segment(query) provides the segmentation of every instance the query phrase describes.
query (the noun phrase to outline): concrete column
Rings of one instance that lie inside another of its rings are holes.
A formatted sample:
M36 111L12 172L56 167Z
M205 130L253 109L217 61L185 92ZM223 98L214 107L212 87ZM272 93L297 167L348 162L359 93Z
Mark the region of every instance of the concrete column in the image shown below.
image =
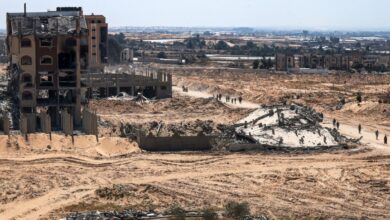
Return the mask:
M80 84L81 77L81 73L80 54L80 18L78 18L76 22L76 32L77 37L76 42L76 99L74 115L74 121L77 127L78 126L81 124L81 82Z

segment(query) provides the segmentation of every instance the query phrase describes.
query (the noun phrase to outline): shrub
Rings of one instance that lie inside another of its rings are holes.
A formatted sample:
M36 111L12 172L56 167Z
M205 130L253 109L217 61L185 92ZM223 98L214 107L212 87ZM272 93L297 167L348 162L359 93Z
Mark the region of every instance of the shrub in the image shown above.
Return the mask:
M229 217L238 218L240 219L246 216L250 215L249 203L245 202L242 203L231 201L225 205L225 214Z
M168 213L168 214L172 215L172 219L175 220L184 220L186 216L186 211L178 205L176 204L174 204L169 208Z
M203 213L202 216L204 220L214 220L218 218L218 214L211 209L207 208L203 210L202 213Z

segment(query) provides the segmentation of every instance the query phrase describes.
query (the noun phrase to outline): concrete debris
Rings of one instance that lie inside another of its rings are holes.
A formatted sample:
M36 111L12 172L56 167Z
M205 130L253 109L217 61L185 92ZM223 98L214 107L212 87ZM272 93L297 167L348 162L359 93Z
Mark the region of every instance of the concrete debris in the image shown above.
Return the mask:
M249 116L237 122L235 126L235 130L237 137L244 139L254 144L259 144L267 146L290 147L295 148L328 147L339 146L345 139L335 130L323 128L320 124L323 120L323 115L314 111L313 109L304 106L294 105L276 105L272 106L264 106L250 114Z
M108 187L100 188L95 191L95 194L101 198L107 199L110 200L116 200L127 197L132 195L131 191L132 192L136 190L136 188L131 186L132 185L125 185L119 184L121 185L113 185L113 187Z
M224 131L219 129L225 129L222 125L213 123L215 122L211 120L204 121L202 120L195 120L195 121L176 123L166 123L159 121L153 121L148 123L138 124L128 124L130 123L120 125L120 135L123 137L128 137L135 140L140 133L146 136L147 135L152 134L156 136L171 136L175 134L189 136L195 136L201 132L208 136L211 135L218 136L223 135Z
M137 103L148 103L152 100L144 96L140 93L137 94L137 96L132 96L125 92L121 92L116 96L114 96L107 98L108 100L123 101L133 101Z

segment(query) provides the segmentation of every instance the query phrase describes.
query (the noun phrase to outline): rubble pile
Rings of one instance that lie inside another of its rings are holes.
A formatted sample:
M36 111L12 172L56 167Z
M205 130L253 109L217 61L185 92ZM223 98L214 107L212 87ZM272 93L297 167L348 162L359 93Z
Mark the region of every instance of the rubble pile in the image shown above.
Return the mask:
M201 132L206 135L221 135L222 131L219 129L221 125L213 123L215 122L211 120L204 121L202 120L197 120L193 121L177 123L168 123L153 121L148 123L138 124L128 124L130 123L120 125L121 136L126 137L135 138L140 133L145 135L152 134L156 136L171 136L175 134L193 136L195 136Z
M320 124L323 120L323 115L308 107L297 105L274 105L272 106L264 106L250 114L249 116L237 122L235 126L235 131L238 137L248 140L250 142L267 146L289 147L296 148L329 147L339 146L344 139L337 131L322 127Z
M110 200L116 200L131 196L136 189L136 188L130 185L124 185L118 184L120 185L113 185L113 187L108 187L100 188L95 191L95 193L98 197Z

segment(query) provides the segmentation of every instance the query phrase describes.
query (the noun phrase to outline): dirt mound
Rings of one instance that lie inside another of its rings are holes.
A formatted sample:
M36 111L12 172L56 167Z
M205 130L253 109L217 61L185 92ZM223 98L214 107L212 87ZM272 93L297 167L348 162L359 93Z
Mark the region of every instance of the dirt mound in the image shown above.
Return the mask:
M61 134L52 134L52 139L51 141L48 134L36 134L30 134L27 141L24 137L17 135L13 135L8 138L8 136L0 136L0 153L5 154L36 152L46 153L55 152L60 152L75 153L79 155L89 156L91 157L100 156L109 157L141 152L141 151L137 144L133 142L129 142L126 138L112 137L106 137L100 138L98 143L95 136L86 135L80 136L74 136L74 144L70 136L65 136Z

